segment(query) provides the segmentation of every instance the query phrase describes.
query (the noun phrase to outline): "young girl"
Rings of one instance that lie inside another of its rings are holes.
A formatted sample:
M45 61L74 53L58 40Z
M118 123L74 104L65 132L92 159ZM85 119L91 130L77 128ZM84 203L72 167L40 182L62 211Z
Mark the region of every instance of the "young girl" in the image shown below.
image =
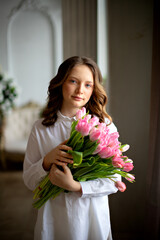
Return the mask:
M66 164L73 163L73 157L66 151L72 148L65 145L70 135L72 121L74 121L77 110L85 106L90 114L98 116L101 122L106 122L109 126L111 132L117 131L110 116L106 112L107 97L102 85L102 77L98 67L94 61L89 58L75 56L64 61L60 66L57 74L50 82L48 90L48 103L43 113L43 118L35 122L30 135L25 156L23 176L25 184L29 189L34 190L45 175L49 172L50 180L53 184L70 191L67 193L62 193L54 199L48 200L38 211L38 215L35 229L34 240L112 240L108 201L108 195L117 192L117 189L112 181L106 178L83 182L78 182L74 180L70 170ZM59 165L64 170L60 170Z

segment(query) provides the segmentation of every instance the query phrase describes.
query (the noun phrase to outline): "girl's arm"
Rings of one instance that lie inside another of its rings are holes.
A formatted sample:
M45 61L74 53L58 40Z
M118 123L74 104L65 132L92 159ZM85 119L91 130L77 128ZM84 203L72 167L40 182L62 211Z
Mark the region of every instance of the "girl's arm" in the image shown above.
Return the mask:
M36 186L41 180L44 176L45 177L48 172L49 171L45 171L42 165L43 163L43 157L40 151L39 142L37 138L35 126L33 126L31 133L29 137L26 151L24 160L23 169L23 179L25 184L30 190L34 190Z
M107 195L109 195L113 193L115 193L119 190L115 187L115 183L111 180L107 178L98 178L100 179L92 180L93 181L80 182L82 190L82 198L89 197L97 197ZM117 174L116 173L113 179L117 181L119 181L121 180L121 176Z
M105 178L98 179L90 181L82 182L78 182L74 180L71 172L69 168L65 165L63 165L63 169L60 170L55 164L52 164L52 165L49 176L51 183L69 191L75 192L79 192L83 198L86 197L97 197L105 195L109 195L109 194L117 192L118 189L115 186L113 181L109 179ZM114 180L120 180L121 178L118 174L113 177L115 177Z

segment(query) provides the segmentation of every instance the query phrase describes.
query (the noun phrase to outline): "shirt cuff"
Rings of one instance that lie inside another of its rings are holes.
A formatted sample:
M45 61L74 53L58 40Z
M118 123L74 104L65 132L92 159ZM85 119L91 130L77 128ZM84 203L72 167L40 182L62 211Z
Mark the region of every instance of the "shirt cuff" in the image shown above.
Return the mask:
M81 196L82 198L89 197L100 197L105 195L109 195L113 193L116 193L118 190L115 186L114 182L111 180L107 178L98 178L98 179L82 182L80 182L82 190L82 194ZM118 179L121 178L119 175Z

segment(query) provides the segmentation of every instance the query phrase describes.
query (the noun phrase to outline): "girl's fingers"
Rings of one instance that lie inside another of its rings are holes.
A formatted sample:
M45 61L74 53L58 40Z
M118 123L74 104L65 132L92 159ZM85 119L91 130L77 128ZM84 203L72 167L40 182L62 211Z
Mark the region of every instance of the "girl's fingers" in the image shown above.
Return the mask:
M64 166L68 164L66 162L62 162L62 161L57 160L56 159L55 164L59 166Z
M73 162L73 156L66 151L71 150L72 150L72 148L66 145L64 144L66 144L68 140L66 140L63 142L54 149L53 150L52 154L54 154L50 157L52 157L52 163L54 163L60 166L64 166L68 164L68 163L72 164Z
M73 149L65 144L67 143L69 139L68 139L66 140L59 145L60 149L63 148L61 149L71 150Z
M59 145L59 149L62 150L67 150L65 151L72 150L72 148L66 145Z
M62 151L60 151L59 155L60 157L64 157L72 160L73 158L74 157L70 154L66 152Z
M71 163L72 164L73 163L73 159L70 159L62 156L58 156L56 160L67 163Z

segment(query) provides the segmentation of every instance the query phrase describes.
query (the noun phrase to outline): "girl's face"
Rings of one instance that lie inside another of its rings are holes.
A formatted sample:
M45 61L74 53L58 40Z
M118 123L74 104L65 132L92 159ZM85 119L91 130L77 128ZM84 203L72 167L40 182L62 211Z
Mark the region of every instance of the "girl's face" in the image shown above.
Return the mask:
M85 105L89 100L92 94L94 86L94 81L92 72L88 66L84 65L76 65L72 70L70 74L63 84L62 88L63 100L61 111L64 114L70 116L75 114L77 110Z

